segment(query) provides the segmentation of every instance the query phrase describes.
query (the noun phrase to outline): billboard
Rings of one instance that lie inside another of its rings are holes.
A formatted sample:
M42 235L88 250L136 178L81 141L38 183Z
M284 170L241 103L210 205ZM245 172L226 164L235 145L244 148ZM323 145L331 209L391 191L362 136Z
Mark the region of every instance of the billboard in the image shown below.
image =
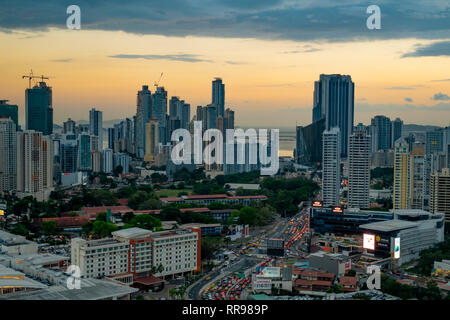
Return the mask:
M371 234L363 234L363 247L364 249L375 250L375 235Z
M394 241L394 257L395 259L399 259L400 257L400 238L395 238Z
M253 282L253 290L270 290L272 286L272 281L269 279L258 279Z
M334 206L336 207L333 207L332 212L335 213L343 213L343 211L342 207L338 206Z
M312 205L314 207L323 207L323 203L320 201L314 201Z

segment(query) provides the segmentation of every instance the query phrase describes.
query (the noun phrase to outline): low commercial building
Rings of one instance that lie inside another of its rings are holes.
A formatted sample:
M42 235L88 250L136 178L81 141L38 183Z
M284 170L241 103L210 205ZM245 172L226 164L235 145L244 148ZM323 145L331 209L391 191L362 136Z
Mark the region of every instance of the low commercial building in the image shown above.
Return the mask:
M189 224L184 224L179 226L180 229L200 228L202 237L211 237L220 236L222 232L222 228L221 224L212 224L192 223L187 223Z
M294 282L294 287L296 291L302 294L313 294L325 295L326 291L332 286L335 278L334 274L322 270L300 269L296 268L293 270Z
M13 234L2 230L0 230L0 253L4 253L13 256L27 255L37 253L38 249L38 244L35 242L27 240L25 237L18 235Z
M356 277L350 276L343 276L339 278L339 285L340 285L343 292L353 292L358 290L358 280Z
M315 233L323 234L323 233L348 234L360 234L361 232L359 228L360 225L382 221L392 220L394 217L394 212L385 212L366 210L353 209L345 210L336 210L333 208L311 207L310 212L310 228L314 230Z
M321 251L314 253L310 254L307 258L310 267L315 268L322 269L337 276L341 276L345 274L349 270L351 269L351 260L349 257L342 254L329 253Z
M361 225L360 228L363 234L363 248L367 250L367 253L381 259L388 258L392 256L399 265L418 258L422 250L432 247L438 243L444 241L444 214L434 214L418 209L395 210L395 219L391 220Z
M248 205L253 202L257 202L266 201L267 199L266 195L244 196L229 196L225 194L218 194L214 195L196 195L176 197L161 198L162 203L191 203L201 205L207 205L213 203L235 204L239 204Z

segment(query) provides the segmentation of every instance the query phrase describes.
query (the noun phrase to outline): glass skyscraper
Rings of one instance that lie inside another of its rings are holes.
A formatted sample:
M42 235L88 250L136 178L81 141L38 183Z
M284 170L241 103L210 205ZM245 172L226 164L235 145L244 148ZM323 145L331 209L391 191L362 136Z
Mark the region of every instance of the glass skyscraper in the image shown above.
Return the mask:
M10 118L15 124L17 130L18 128L18 107L17 105L13 105L7 104L8 100L0 100L0 118L5 117Z
M222 82L222 78L215 78L215 79L212 83L212 104L216 105L217 107L217 116L221 116L224 117L225 97L225 86Z
M26 89L25 95L26 111L26 129L39 131L43 133L43 135L49 135L53 133L53 119L52 96L52 89L46 85L46 83L42 81L37 85L30 89Z
M315 81L314 95L313 118L313 122L320 120L321 118L325 118L325 129L330 130L335 127L340 128L340 148L341 156L346 158L348 151L348 144L349 138L353 131L354 121L354 84L352 81L351 76L335 74L329 75L322 74L319 81Z

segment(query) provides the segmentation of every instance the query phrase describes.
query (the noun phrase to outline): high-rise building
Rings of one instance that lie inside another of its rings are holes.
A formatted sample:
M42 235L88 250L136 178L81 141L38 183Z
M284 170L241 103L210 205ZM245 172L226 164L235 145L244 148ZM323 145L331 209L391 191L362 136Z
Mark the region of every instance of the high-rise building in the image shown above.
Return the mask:
M78 155L78 144L76 135L72 133L64 134L60 142L60 165L62 174L68 173L72 173L76 172L78 167L77 163Z
M27 130L17 133L17 189L20 194L24 195L31 195L41 201L48 199L49 194L53 187L53 140L48 136L43 136L42 132L31 130Z
M81 171L88 171L92 170L92 163L91 158L92 144L91 138L92 136L86 133L85 133L78 135L78 170Z
M371 119L371 126L372 148L372 153L376 152L380 150L386 151L392 148L392 124L389 118L382 115L378 115Z
M215 79L212 83L212 104L216 106L217 108L217 116L221 116L224 117L225 96L225 86L222 82L222 78L215 78Z
M340 149L341 145L340 130L336 127L329 130L325 130L323 133L323 148L322 155L323 153L322 168L322 197L324 207L331 206L335 206L339 205L340 179L340 157L341 153Z
M136 154L139 158L143 158L145 153L145 125L152 116L152 96L150 91L147 85L143 85L142 90L138 91L137 96L137 101L136 124L136 138L135 136L136 144ZM109 146L109 148L113 149L113 146Z
M39 131L43 133L43 135L49 135L53 133L53 119L52 96L52 89L46 85L46 83L42 81L37 85L32 88L26 89L25 93L26 113L26 129Z
M340 148L341 156L347 158L349 136L352 134L354 125L354 85L350 75L342 75L336 74L330 75L320 74L320 80L315 83L313 115L313 122L320 120L321 118L325 118L325 124L326 130L330 130L335 127L340 128L340 134L341 144Z
M445 168L440 172L435 171L431 174L430 191L430 213L441 213L445 214L445 221L450 222L450 168Z
M146 125L146 145L145 152L144 161L154 161L158 153L159 135L158 119L150 119L150 120Z
M75 133L76 131L76 122L74 121L70 118L69 117L67 121L63 123L63 132L64 134L71 133Z
M101 172L102 159L101 158L102 153L98 150L95 150L91 152L91 156L92 170L93 173L97 173Z
M423 210L429 211L430 209L430 191L431 173L435 171L436 169L435 167L434 154L427 154L426 151L424 157L423 178L423 192L422 197L423 203L422 208L423 206Z
M113 163L114 169L115 169L120 166L122 169L122 173L125 174L129 173L129 168L131 160L130 156L128 154L124 153L114 153L113 158Z
M434 130L426 132L426 154L436 154L442 152L444 152L444 130L441 128L439 128Z
M349 146L349 160L348 193L348 207L353 208L370 208L370 198L369 194L370 184L370 153L371 149L370 146L371 138L363 128L358 127L350 137Z
M393 210L406 209L410 209L410 177L411 171L410 166L411 162L410 161L409 146L406 142L404 138L401 138L396 141L395 145L394 154L394 166L393 199Z
M89 123L90 129L90 134L98 137L99 139L99 144L98 146L99 150L103 150L103 128L102 115L102 111L95 110L95 108L92 108L89 113L89 117L90 121Z
M114 149L115 135L115 129L113 126L112 128L108 128L108 148L110 149Z
M5 192L15 192L17 188L17 146L16 125L13 119L4 117L0 119L0 193Z
M410 209L423 209L423 203L424 165L424 145L415 145L410 153L410 168L411 172L410 177Z
M113 150L108 148L102 150L102 164L101 171L105 173L109 173L113 172Z
M156 92L152 96L152 106L153 104L152 114L151 118L154 118L158 119L159 133L159 143L166 144L168 140L166 131L167 129L167 91L165 91L164 87L157 87Z
M224 129L233 129L235 128L234 121L234 112L232 109L228 108L225 110L224 123Z
M295 157L296 163L303 165L310 166L320 166L322 162L322 136L325 129L325 119L323 118L305 127L301 126L296 126L296 140Z
M396 119L392 121L392 138L391 145L393 146L395 145L395 141L401 137L402 137L403 129L403 122L400 118L396 118Z
M17 105L13 105L6 103L10 100L0 100L0 118L5 117L9 118L13 121L15 125L17 130L19 129L18 118L18 107Z

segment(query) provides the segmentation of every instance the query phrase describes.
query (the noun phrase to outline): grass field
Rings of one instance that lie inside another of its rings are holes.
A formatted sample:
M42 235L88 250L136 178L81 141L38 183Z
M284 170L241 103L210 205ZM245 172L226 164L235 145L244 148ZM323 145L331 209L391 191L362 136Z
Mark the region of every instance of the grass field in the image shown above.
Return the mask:
M156 191L156 193L159 197L175 197L181 192L185 192L189 195L193 194L192 193L192 190L186 189L163 189Z

